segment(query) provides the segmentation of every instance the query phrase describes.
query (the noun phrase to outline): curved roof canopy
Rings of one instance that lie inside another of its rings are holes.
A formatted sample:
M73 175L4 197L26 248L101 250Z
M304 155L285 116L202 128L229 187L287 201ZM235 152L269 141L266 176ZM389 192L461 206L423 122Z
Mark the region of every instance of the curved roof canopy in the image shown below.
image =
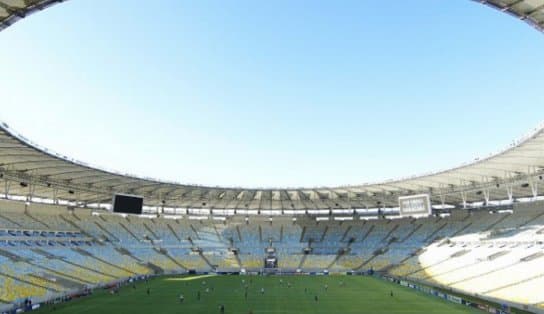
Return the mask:
M510 14L528 23L541 31L544 31L544 0L472 0L495 8L502 11ZM36 11L42 10L54 4L66 1L67 0L0 0L0 31L32 13Z
M0 31L8 27L17 21L37 11L40 11L48 7L57 3L63 2L66 0L0 0Z
M168 182L109 171L67 158L34 144L12 130L5 124L0 124L0 176L4 182L3 194L26 196L30 201L34 198L58 199L74 201L81 205L92 203L109 203L114 193L144 195L146 205L195 208L270 210L313 209L342 209L388 207L397 207L399 196L426 193L431 195L433 203L457 205L465 203L537 196L539 183L544 173L544 128L540 127L508 148L498 153L455 168L419 176L376 183L337 187L268 189L200 186ZM544 32L544 0L479 0L479 2L508 13L530 24L539 30ZM65 0L0 0L0 30L36 11L40 10Z
M114 193L126 193L144 196L147 205L195 208L278 210L295 209L329 209L395 207L398 203L398 197L412 194L429 193L434 203L457 205L465 203L537 196L539 182L544 174L544 127L538 128L503 151L455 168L413 177L351 186L331 187L267 189L201 186L168 182L100 169L52 152L33 143L9 128L6 124L0 124L0 172L6 183L5 194L77 201L81 203L108 203Z

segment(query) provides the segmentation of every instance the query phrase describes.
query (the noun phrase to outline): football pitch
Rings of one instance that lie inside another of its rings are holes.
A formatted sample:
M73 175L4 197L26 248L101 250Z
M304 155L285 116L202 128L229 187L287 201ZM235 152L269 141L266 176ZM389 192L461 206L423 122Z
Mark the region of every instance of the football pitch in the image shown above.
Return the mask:
M39 313L83 313L94 314L117 313L151 313L155 314L168 313L182 313L201 314L220 313L220 306L224 305L225 313L247 314L300 313L354 314L429 313L483 313L476 310L431 296L372 277L348 276L271 276L267 277L257 276L197 276L193 277L158 277L147 282L136 282L136 288L130 285L122 288L118 294L112 294L98 289L92 296L62 304L43 308ZM180 302L180 294L184 295L184 301ZM150 295L146 294L149 287ZM247 300L245 293L247 286Z

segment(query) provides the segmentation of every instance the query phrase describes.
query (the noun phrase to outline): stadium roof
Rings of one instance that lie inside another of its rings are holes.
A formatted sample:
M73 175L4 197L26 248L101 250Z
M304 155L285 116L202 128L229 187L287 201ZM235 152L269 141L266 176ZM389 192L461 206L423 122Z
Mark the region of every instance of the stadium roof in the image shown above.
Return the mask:
M537 196L539 182L544 174L544 127L540 127L502 151L485 158L478 159L458 167L413 177L351 186L303 188L278 188L270 189L200 186L168 182L101 169L55 153L31 142L11 129L5 124L0 124L0 173L5 182L4 190L5 194L54 199L74 200L83 203L108 203L115 193L143 195L147 205L189 208L242 209L270 210L280 209L329 209L395 207L398 203L398 197L412 194L429 193L434 203L442 203L456 205L465 203Z
M472 0L484 4L510 14L526 22L540 31L544 31L544 0Z
M0 0L0 31L8 27L17 21L24 18L33 13L37 11L40 11L48 7L57 3L63 2L66 0Z
M528 23L541 31L544 31L544 0L472 0L495 8L502 11L510 14ZM67 0L0 0L0 31L11 25L15 22L37 11L39 11L57 3L65 2Z
M474 202L510 199L537 196L539 183L544 175L544 128L540 127L499 153L453 168L423 175L374 183L336 187L292 188L248 188L201 186L169 182L104 170L50 151L33 143L9 128L6 124L0 124L0 178L4 181L3 194L21 196L31 200L35 198L69 200L81 205L96 203L109 203L115 193L125 193L145 196L146 205L191 208L239 209L260 210L323 209L341 209L391 207L398 206L398 196L430 193L433 203L457 205ZM540 30L544 31L544 0L483 0L477 1L513 15ZM64 0L0 0L0 30L36 11L41 10Z

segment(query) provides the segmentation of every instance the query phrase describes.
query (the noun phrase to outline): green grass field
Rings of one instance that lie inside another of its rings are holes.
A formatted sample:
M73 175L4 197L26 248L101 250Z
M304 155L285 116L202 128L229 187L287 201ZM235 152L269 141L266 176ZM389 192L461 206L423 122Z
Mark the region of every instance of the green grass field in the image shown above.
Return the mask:
M123 287L117 296L101 291L91 296L53 307L45 307L38 313L84 313L95 314L118 313L151 313L155 314L168 313L183 313L200 314L219 313L219 304L225 305L225 313L248 314L251 309L253 314L278 313L309 313L352 314L370 313L374 314L409 313L482 313L476 310L452 303L372 277L346 276L274 276L270 277L252 276L214 276L210 277L162 277L153 279L148 282L138 282L135 289L131 286ZM248 285L248 297L245 301L243 279ZM184 294L185 301L180 303L179 294ZM201 292L201 299L197 301L197 291ZM261 287L266 290L263 296L260 291ZM147 295L147 286L152 294ZM341 281L345 282L345 286L340 286ZM289 281L291 288L286 287ZM391 290L395 296L390 296ZM324 291L327 284L328 290ZM318 297L317 303L314 296Z

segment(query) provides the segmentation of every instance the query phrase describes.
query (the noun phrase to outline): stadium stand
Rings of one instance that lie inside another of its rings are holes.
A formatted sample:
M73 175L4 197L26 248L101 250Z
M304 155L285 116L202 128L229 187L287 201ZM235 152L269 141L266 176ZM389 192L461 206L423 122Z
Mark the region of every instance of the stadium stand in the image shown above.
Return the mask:
M277 258L277 266L281 271L320 272L364 272L370 270L480 297L544 309L544 204L539 201L538 184L542 179L544 126L497 154L456 168L401 180L353 187L257 190L241 190L233 188L187 186L145 179L94 168L39 147L1 123L0 136L2 146L0 177L5 185L0 206L0 308L29 298L38 301L47 300L86 288L115 283L137 275L196 272L264 270L266 257ZM165 205L164 193L195 197L179 197L174 207L187 208L197 205L205 210L228 207L233 211L241 207L256 212L263 210L280 210L280 216L273 219L260 215L250 218L239 216L228 217L226 221L192 220L186 215L172 218L164 216L164 206L151 217L116 215L103 210L90 211L87 204L112 198L114 187L135 186L148 196L148 203ZM414 187L431 196L433 205L449 203L456 207L446 215L415 218L388 219L378 209L369 219L359 211L373 203L383 209L398 206L398 195L414 194ZM480 0L476 1L515 16L540 31L544 30L544 3L540 0ZM63 1L57 0L14 1L0 0L0 31L31 14ZM348 211L353 221L341 222L331 219L334 208ZM489 204L491 200L505 201L505 193L512 206L506 211L497 211ZM310 211L325 210L325 221L317 221ZM299 209L304 212L295 219L283 213ZM479 209L466 210L467 204L484 203ZM60 199L69 205L42 204L44 200L57 204ZM531 199L531 203L518 203L519 199ZM98 182L116 182L112 186Z
M129 217L103 212L80 211L76 214L59 205L38 213L31 206L26 209L18 208L18 203L3 201L0 219L0 282L4 288L0 298L3 303L16 302L28 297L38 300L44 300L71 290L114 282L133 276L157 273L182 273L192 270L203 272L214 270L221 271L260 270L264 268L265 251L272 248L278 260L278 267L283 270L324 271L340 272L373 270L438 286L453 288L470 294L541 306L542 298L537 287L544 285L544 216L541 209L543 203L527 206L520 204L515 206L513 212L493 213L484 210L462 211L444 218L434 217L415 219L381 219L344 222L316 222L305 218L296 222L279 216L272 224L268 219L257 217L247 221L239 217L232 217L228 223L182 219L150 218L134 216Z

